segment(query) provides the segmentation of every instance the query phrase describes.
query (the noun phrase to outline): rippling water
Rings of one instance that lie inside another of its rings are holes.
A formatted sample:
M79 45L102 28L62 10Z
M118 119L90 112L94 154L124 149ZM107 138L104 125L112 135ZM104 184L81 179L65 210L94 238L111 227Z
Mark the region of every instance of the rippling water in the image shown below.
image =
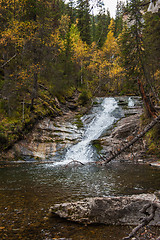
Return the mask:
M152 193L159 188L160 170L146 165L127 164L122 162L113 161L105 167L98 166L94 164L87 164L83 166L76 167L72 166L58 165L54 163L36 163L10 164L0 165L0 239L44 239L48 240L53 239L69 239L78 240L82 239L86 240L94 239L119 240L129 231L129 227L103 226L84 226L68 222L62 219L54 218L48 221L43 220L47 213L49 208L52 204L74 200L79 200L88 197L131 194L142 193ZM79 140L81 143L87 141L84 145L88 148L89 145L93 151L90 141L99 137L104 132L103 125L105 124L107 128L117 119L124 115L122 110L114 99L110 98L109 100L112 106L111 111L104 107L102 98L90 113L82 118L83 124L83 134L80 135ZM97 126L99 120L103 114L94 118L94 113L100 110L103 113L105 112L104 119L101 123L102 128L97 134L94 130ZM105 115L110 114L112 120L106 123ZM62 162L66 160L67 154L57 161ZM71 146L66 154L73 150ZM93 161L94 154L90 156ZM90 162L90 158L86 161ZM83 152L82 150L81 157Z

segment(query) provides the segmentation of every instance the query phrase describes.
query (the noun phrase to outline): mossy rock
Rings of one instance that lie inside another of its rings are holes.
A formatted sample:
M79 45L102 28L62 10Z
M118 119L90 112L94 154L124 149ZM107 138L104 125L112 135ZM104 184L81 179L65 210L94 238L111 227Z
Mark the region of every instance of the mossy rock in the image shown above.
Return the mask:
M78 100L81 105L83 106L87 104L90 100L92 98L92 94L89 92L84 90L83 92L82 90L82 92L79 96Z
M148 149L147 153L150 154L155 154L159 156L160 156L160 124L157 125L146 134L146 138L148 147Z
M99 153L103 148L101 144L101 141L99 140L94 140L93 139L92 144L96 149Z

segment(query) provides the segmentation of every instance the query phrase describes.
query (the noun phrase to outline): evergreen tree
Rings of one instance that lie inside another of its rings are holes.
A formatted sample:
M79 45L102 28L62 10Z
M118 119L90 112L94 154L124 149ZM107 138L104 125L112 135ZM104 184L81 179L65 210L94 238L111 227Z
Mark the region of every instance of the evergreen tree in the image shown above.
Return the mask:
M150 71L150 78L151 84L154 89L155 94L154 94L157 101L159 101L160 91L160 84L159 86L160 78L160 67L159 63L160 59L160 17L159 13L153 13L155 14L150 13L146 13L144 17L145 20L144 25L144 29L143 33L144 39L144 44L146 55L146 61L147 67Z
M124 7L124 3L121 1L117 1L116 11L115 24L115 34L116 38L122 31L123 27L123 17Z
M89 0L78 0L77 5L77 11L78 25L78 29L79 29L82 40L88 44L92 43L91 42L91 24L90 13L89 4Z
M68 4L67 3L67 7L66 11L67 13L70 17L70 24L71 24L75 23L76 17L76 13L75 2L72 0L70 0Z
M108 27L110 23L111 17L110 18L110 13L107 9L107 14L105 14L105 10L103 2L99 2L101 3L100 8L100 10L97 16L96 17L96 41L99 47L102 47L106 39L108 31Z
M139 0L131 0L129 6L125 9L127 10L126 15L126 19L127 19L119 41L120 45L122 60L123 66L126 70L126 76L128 80L127 83L127 87L128 89L133 88L131 89L136 89L137 83L137 78L141 78L143 74L142 75L143 72L142 67L144 70L143 57L143 51L144 53L142 42L142 31L143 25L141 9L141 1Z
M126 22L126 25L120 38L121 51L122 57L123 66L125 67L127 76L129 81L127 81L128 85L128 88L133 87L131 88L136 89L137 81L138 80L139 85L143 84L145 86L145 90L148 96L150 93L158 100L158 98L155 90L154 87L151 75L151 69L149 66L149 61L147 61L147 54L148 56L146 45L144 39L144 34L146 26L144 26L144 21L143 17L144 11L142 11L143 5L141 1L139 0L134 0L136 1L131 0L128 6L128 18ZM151 105L150 102L149 96L148 97L148 103L145 103L148 116L152 116L152 111L148 111L149 107L147 106ZM145 99L144 95L142 99Z

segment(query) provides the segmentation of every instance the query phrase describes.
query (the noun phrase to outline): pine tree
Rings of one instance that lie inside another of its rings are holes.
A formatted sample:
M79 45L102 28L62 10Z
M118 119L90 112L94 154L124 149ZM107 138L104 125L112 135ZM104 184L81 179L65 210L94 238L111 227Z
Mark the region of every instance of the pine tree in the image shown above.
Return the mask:
M91 42L91 24L89 5L89 0L78 0L77 10L78 24L78 29L79 29L82 40L88 44L92 43Z
M159 102L160 90L160 84L159 86L160 78L160 64L159 66L160 58L160 17L159 13L153 13L155 14L150 13L146 13L144 17L145 22L144 23L144 29L143 33L144 39L144 43L146 55L146 61L147 67L150 71L150 78L151 84L154 90L155 96L156 101Z
M101 47L102 47L106 39L108 31L108 27L110 23L111 17L110 18L110 13L107 9L107 14L105 14L105 10L104 7L103 2L101 2L100 9L100 10L97 16L96 17L96 42L100 48Z
M143 14L142 8L143 6L140 0L134 0L136 1L131 0L128 6L128 19L126 25L120 38L121 52L122 56L123 66L125 67L128 78L128 87L133 87L134 89L138 82L140 90L142 85L146 86L145 87L145 91L140 91L143 99L146 106L146 111L149 117L152 117L154 114L150 107L152 105L149 97L150 92L157 99L157 95L154 88L151 78L151 69L147 62L147 53L144 38L144 22L142 12Z
M144 65L143 62L143 55L144 49L143 51L142 36L142 30L143 26L141 8L140 9L141 4L141 0L131 0L129 5L126 9L126 21L123 29L122 34L119 39L123 66L126 70L127 84L128 89L132 88L133 89L137 89L137 78L141 79L143 71L142 69Z
M115 24L115 34L116 38L122 31L123 27L123 17L124 7L124 3L121 1L117 1L116 11Z

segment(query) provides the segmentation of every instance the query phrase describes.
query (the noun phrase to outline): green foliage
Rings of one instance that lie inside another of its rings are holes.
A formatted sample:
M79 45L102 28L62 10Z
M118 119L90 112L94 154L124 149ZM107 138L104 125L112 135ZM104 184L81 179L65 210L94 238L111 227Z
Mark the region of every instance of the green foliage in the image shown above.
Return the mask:
M85 90L83 90L81 94L80 93L78 100L80 105L81 104L83 106L87 104L91 99L92 96L91 93Z
M78 29L79 29L82 40L88 44L92 43L91 42L91 27L90 23L91 19L90 21L89 6L89 0L78 0L77 2L78 4L77 9L78 25Z
M34 0L12 1L7 0L5 1L0 1L0 19L1 23L0 30L0 94L1 98L0 103L0 137L2 145L6 148L19 139L28 131L32 128L36 120L46 116L52 117L62 113L54 97L56 96L61 103L66 104L67 98L71 98L77 88L81 89L81 93L78 100L80 104L84 106L90 101L92 94L100 96L108 94L116 94L137 93L138 88L136 82L138 77L145 83L145 88L149 91L151 84L159 96L160 92L159 82L160 80L160 68L159 64L160 48L159 24L160 22L159 13L151 15L150 13L145 15L145 22L141 21L142 16L141 11L141 0L131 1L126 8L128 12L128 22L122 31L122 20L123 6L122 2L117 2L117 9L115 21L110 18L109 10L105 14L103 2L99 1L99 12L97 16L91 15L90 10L89 1L78 0L77 8L72 0L68 5L61 0L57 1L47 0L38 1Z
M158 125L156 126L147 133L146 137L148 148L148 154L155 154L159 156L160 156L160 125Z
M108 29L111 19L109 11L108 10L106 15L105 12L105 10L103 5L102 4L100 10L98 14L95 18L95 22L96 26L95 31L95 37L92 39L97 42L98 47L102 47L106 39L108 31Z
M115 24L115 35L117 38L122 31L123 27L123 21L124 7L124 3L121 1L117 1L116 11Z
M145 58L143 42L142 38L143 24L143 18L141 10L141 1L139 0L135 0L137 1L130 1L127 8L126 9L127 19L123 28L122 32L119 37L118 41L120 49L121 65L125 70L125 88L138 90L138 84L136 83L137 79L144 79L145 75L145 71L144 67Z
M100 152L103 148L101 144L100 140L93 140L92 143L94 147L95 147L98 152Z
M146 140L147 146L147 153L153 155L151 154L160 156L160 124L158 124L155 126L150 130L147 133L144 138ZM151 121L144 112L141 116L141 124L143 130Z

